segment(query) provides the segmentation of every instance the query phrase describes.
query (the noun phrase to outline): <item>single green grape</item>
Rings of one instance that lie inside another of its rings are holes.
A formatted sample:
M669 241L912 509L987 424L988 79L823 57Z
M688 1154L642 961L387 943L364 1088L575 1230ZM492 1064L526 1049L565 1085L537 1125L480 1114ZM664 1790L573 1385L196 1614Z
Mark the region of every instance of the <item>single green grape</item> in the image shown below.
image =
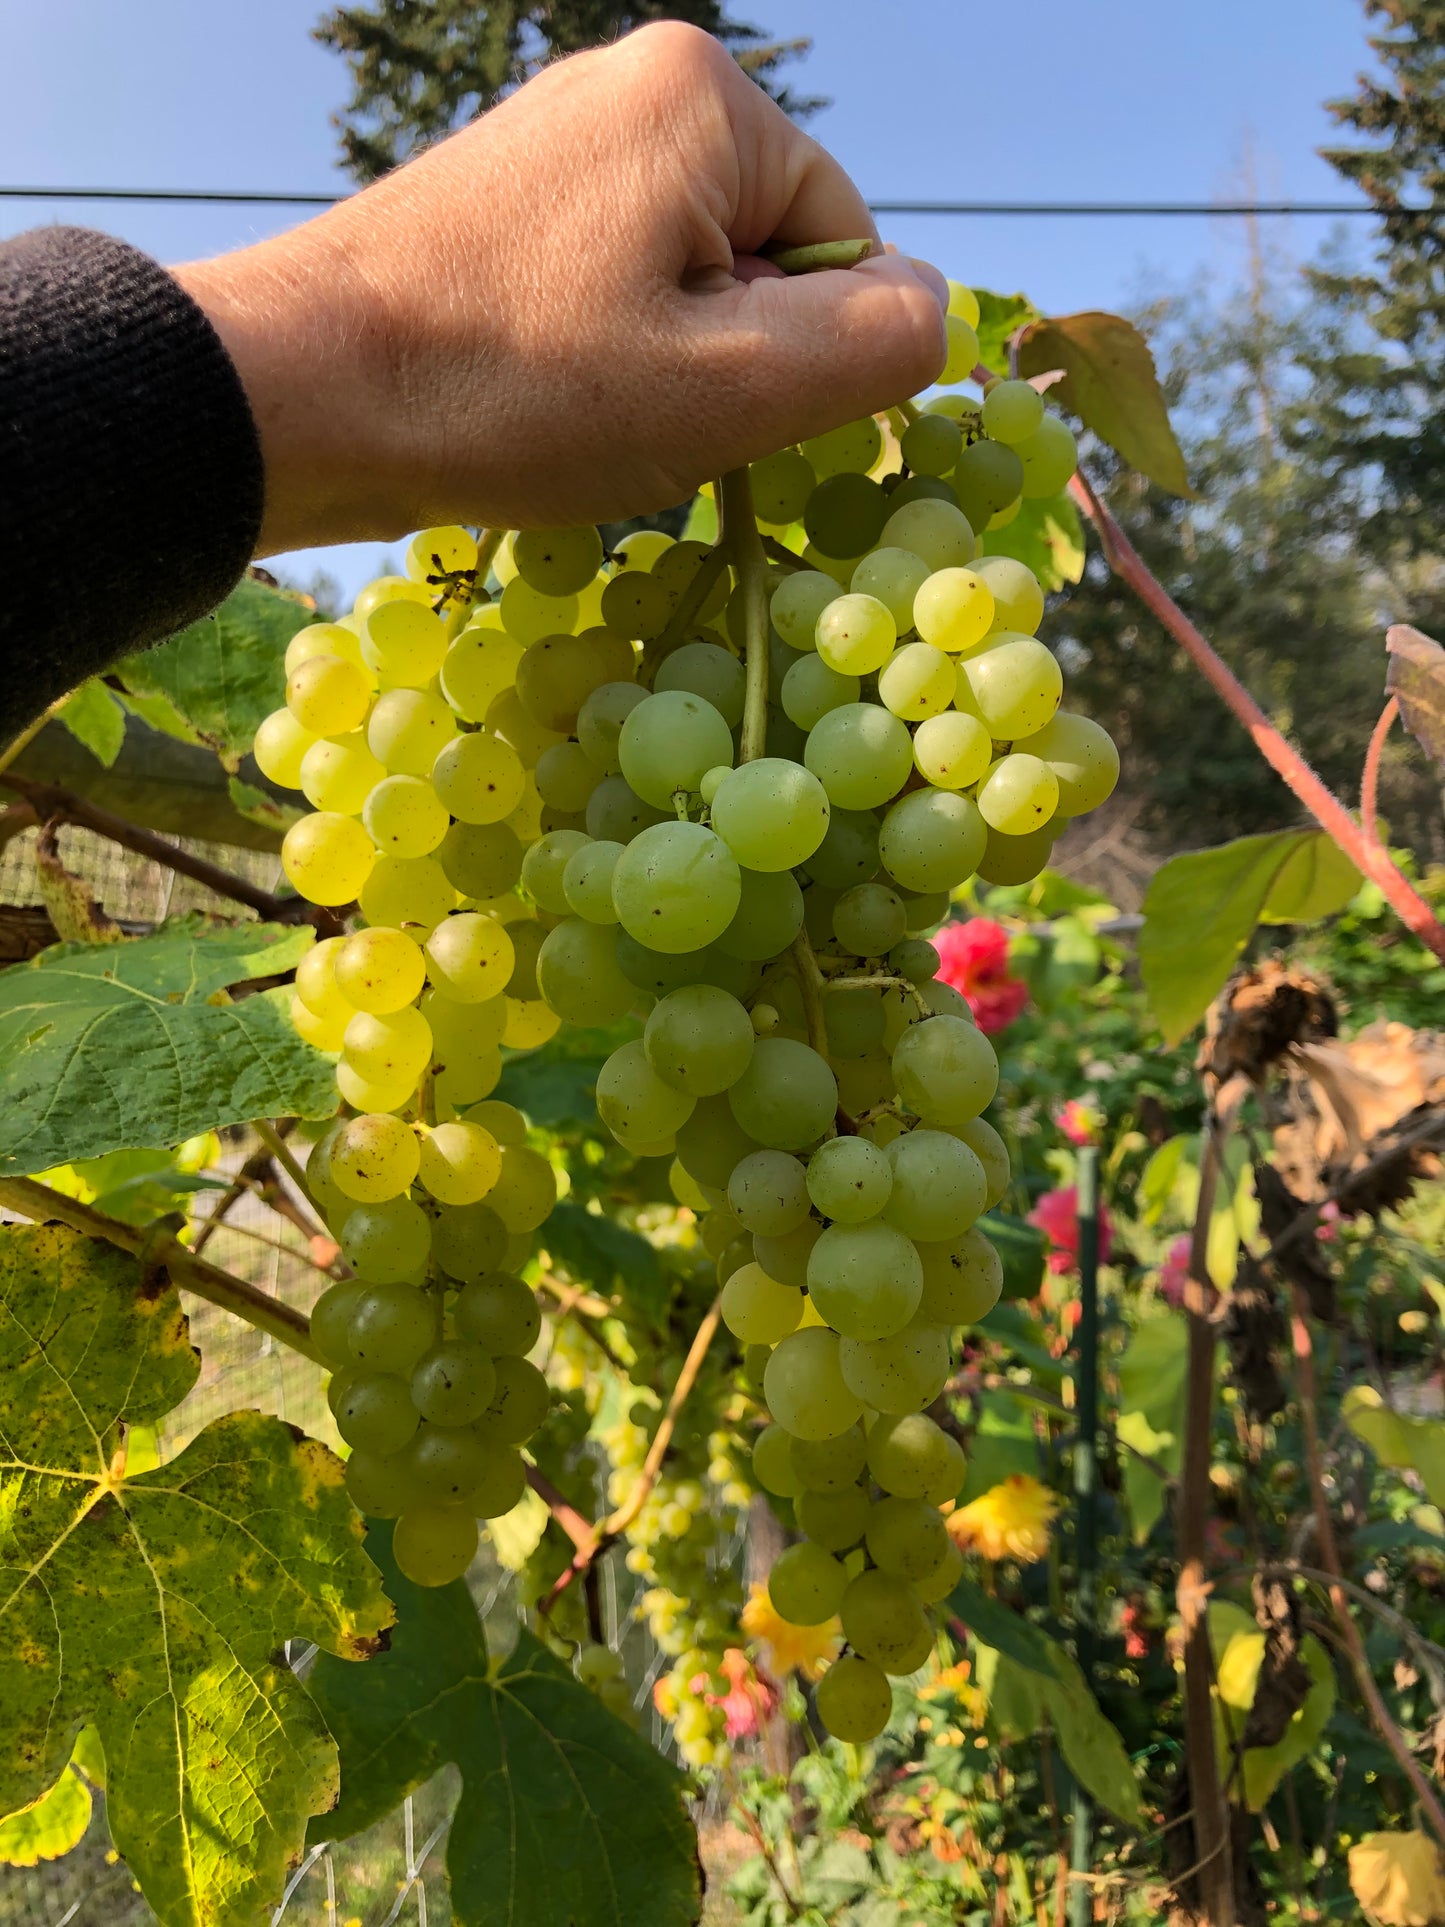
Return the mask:
M587 586L603 564L603 543L595 527L519 531L513 542L513 556L519 576L534 589L549 597L572 596Z
M743 1342L774 1345L796 1330L803 1313L804 1301L802 1291L770 1278L756 1262L743 1264L729 1276L722 1289L720 1302L722 1318L729 1331Z
M746 677L743 663L728 650L717 644L699 641L685 644L667 656L657 670L653 686L656 693L676 691L693 695L706 702L722 716L731 730L742 722L745 700Z
M834 1661L817 1688L816 1701L819 1719L829 1735L849 1743L866 1744L882 1733L892 1715L892 1691L887 1676L876 1664L854 1652Z
M692 1095L666 1082L653 1068L641 1039L633 1039L613 1052L599 1071L596 1089L598 1116L619 1141L630 1148L653 1144L676 1132L689 1118L695 1101Z
M808 1261L808 1291L820 1315L844 1338L869 1340L889 1337L907 1326L917 1309L922 1289L922 1268L908 1236L890 1224L876 1220L859 1224L831 1224L819 1238Z
M842 1563L820 1545L806 1541L787 1547L774 1563L768 1578L769 1597L774 1609L782 1619L793 1625L818 1625L835 1616L849 1582L846 1570Z
M523 1281L507 1273L490 1270L466 1283L456 1302L457 1329L494 1359L506 1355L525 1356L536 1342L541 1330L541 1313L535 1294Z
M788 871L807 861L826 835L830 811L828 796L822 783L811 772L781 758L769 756L754 760L729 773L716 787L711 808L711 826L743 868L762 873Z
M946 712L954 698L958 674L951 659L941 650L926 642L913 642L900 648L879 674L878 689L881 701L890 712L906 722L917 722Z
M733 747L728 722L711 703L685 690L675 689L655 694L634 708L623 723L618 740L618 754L623 775L635 793L657 809L670 809L675 795L695 793L706 770L732 763Z
M815 647L817 622L823 611L838 596L838 582L830 575L819 571L803 569L783 577L772 593L770 604L770 617L772 625L784 642L796 650L809 651Z
M808 1163L806 1181L809 1198L824 1217L850 1226L877 1216L885 1206L892 1187L891 1167L882 1150L862 1137L847 1135L825 1141L813 1154Z
M354 818L334 812L317 812L301 818L286 831L281 850L282 867L287 878L300 896L313 903L330 906L348 903L360 894L372 870L376 852L367 831Z
M977 549L972 526L959 509L950 503L933 498L911 500L892 511L882 531L883 544L917 554L932 572L964 566L971 562Z
M871 809L890 800L905 783L913 766L912 741L904 723L874 703L861 702L841 706L824 715L807 737L805 765L821 783L832 807L858 811Z
M1044 399L1027 381L1013 379L999 381L991 386L983 401L982 422L986 435L996 442L1014 445L1024 442L1036 434L1044 418Z
M643 1036L643 1049L652 1072L674 1090L695 1098L714 1095L729 1088L746 1069L754 1049L754 1034L747 1011L737 999L710 984L683 985L660 999L649 1015Z
M618 967L614 930L607 924L567 916L546 937L537 958L537 982L544 1001L564 1020L579 1026L604 1027L621 1021L638 1001L638 992Z

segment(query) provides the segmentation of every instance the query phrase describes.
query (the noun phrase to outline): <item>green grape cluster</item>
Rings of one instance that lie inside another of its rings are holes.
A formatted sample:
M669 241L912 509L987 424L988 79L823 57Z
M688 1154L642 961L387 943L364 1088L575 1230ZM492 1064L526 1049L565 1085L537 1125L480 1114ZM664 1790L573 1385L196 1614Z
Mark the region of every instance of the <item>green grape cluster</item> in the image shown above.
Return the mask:
M298 966L291 1009L299 1033L337 1058L336 1081L345 1112L312 1151L306 1177L355 1278L328 1290L313 1311L313 1333L332 1374L328 1397L349 1454L346 1479L356 1504L370 1515L394 1518L397 1563L419 1583L442 1584L467 1569L478 1543L477 1521L510 1511L524 1492L525 1466L519 1449L547 1413L547 1383L527 1356L540 1332L540 1308L519 1274L557 1195L551 1163L528 1144L525 1118L494 1098L503 1046L535 1046L559 1024L537 994L534 963L545 934L515 892L525 849L542 833L542 800L517 744L501 731L465 727L492 677L498 695L509 689L522 646L469 602L478 544L463 528L424 530L409 547L406 574L370 583L347 616L301 630L288 648L286 705L263 722L255 746L262 772L314 805L287 833L281 858L290 881L310 902L359 905L353 928L315 945ZM461 694L444 692L448 672Z
M390 1113L366 1113L337 1121L314 1147L306 1169L309 1188L356 1276L328 1288L312 1310L311 1335L332 1374L327 1397L341 1435L351 1449L344 1477L355 1504L371 1517L395 1518L394 1549L401 1570L420 1584L441 1585L465 1572L478 1548L478 1521L509 1513L523 1495L527 1470L519 1450L548 1413L549 1391L543 1375L528 1357L540 1334L541 1312L535 1293L516 1273L531 1254L531 1229L501 1215L511 1196L497 1197L506 1152L521 1150L553 1179L546 1161L519 1144L526 1123L513 1107L494 1101L483 1109L507 1143L473 1120L430 1128ZM484 1162L481 1196L457 1204L442 1201L461 1159L447 1159L442 1180L429 1176L428 1146L447 1131L465 1131L468 1155Z
M723 552L647 530L606 552L596 529L523 531L495 549L491 595L466 530L424 530L408 554L408 574L370 585L347 618L303 631L288 654L287 704L257 736L260 767L314 805L285 838L286 874L312 902L359 905L364 927L313 952L298 972L293 1014L302 1034L333 1051L350 1116L319 1148L322 1179L335 1183L338 1237L368 1292L408 1293L433 1312L425 1349L472 1342L498 1367L512 1352L466 1309L479 1291L501 1294L554 1201L553 1175L491 1100L504 1048L533 1049L559 1027L643 1022L599 1072L596 1109L612 1135L636 1156L673 1158L673 1186L717 1268L724 1318L771 1417L772 1491L796 1481L804 1538L781 1561L772 1599L782 1617L841 1612L848 1650L819 1691L824 1723L853 1738L886 1716L886 1672L917 1665L929 1602L950 1570L938 1479L906 1490L874 1458L946 1385L953 1331L985 1315L1000 1291L1000 1262L977 1223L1009 1183L1004 1143L984 1115L998 1084L996 1057L926 941L968 878L1013 885L1038 875L1065 824L1106 800L1118 776L1117 752L1096 723L1063 709L1060 662L1039 638L1045 595L1026 565L979 542L1064 485L1076 466L1072 434L1027 382L989 379L980 392L900 405L897 460L871 416L754 463L728 514L751 498L766 556L725 527ZM658 1550L695 1540L708 1454L673 1465L640 1513L629 1553L658 1596L646 1610L682 1671L706 1672L718 1643L672 1602L720 1598L715 1571L663 1572ZM951 283L947 388L971 379L978 354L974 295ZM358 1300L335 1352L340 1377L370 1363ZM917 1434L916 1451L960 1472L932 1430ZM749 631L762 569L768 633ZM633 1470L621 1436L615 1482Z

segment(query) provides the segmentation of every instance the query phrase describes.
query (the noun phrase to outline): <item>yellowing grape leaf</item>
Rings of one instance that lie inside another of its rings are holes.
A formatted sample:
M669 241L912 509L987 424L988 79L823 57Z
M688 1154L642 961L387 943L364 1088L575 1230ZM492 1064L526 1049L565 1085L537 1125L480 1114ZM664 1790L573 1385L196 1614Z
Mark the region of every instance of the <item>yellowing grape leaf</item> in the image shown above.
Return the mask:
M701 1907L694 1833L683 1805L683 1778L650 1745L608 1710L524 1628L510 1657L491 1658L471 1595L462 1580L436 1589L417 1588L401 1576L391 1557L389 1526L373 1524L366 1540L399 1613L388 1651L362 1670L320 1656L307 1682L341 1749L342 1792L338 1806L311 1825L312 1840L345 1838L373 1824L448 1762L459 1766L463 1782L447 1845L451 1917L458 1927L691 1927Z
M1028 328L1020 343L1019 374L1026 378L1061 369L1065 378L1049 392L1134 468L1172 494L1193 499L1183 456L1173 430L1149 346L1139 330L1121 317L1101 311L1090 311L1037 321Z
M1417 1471L1432 1503L1445 1509L1445 1421L1391 1410L1372 1386L1356 1385L1347 1392L1341 1406L1341 1414L1352 1431L1372 1448L1381 1463L1394 1469L1411 1468Z
M250 579L242 581L220 607L159 646L123 660L116 672L139 713L156 727L214 750L227 770L234 774L251 745L260 722L284 701L286 646L298 630L314 619L314 613L294 597Z
M1393 624L1386 632L1386 647L1389 654L1386 689L1398 699L1402 723L1438 765L1445 766L1445 649L1436 641L1408 624Z
M982 532L979 542L981 552L988 555L1006 555L1022 561L1030 568L1048 593L1082 579L1086 553L1080 516L1067 493L1048 498L1023 500L1017 514L1002 528Z
M1315 1636L1306 1634L1300 1645L1300 1658L1313 1683L1275 1745L1244 1748L1232 1793L1253 1812L1262 1811L1290 1767L1312 1750L1322 1734L1334 1707L1336 1692L1333 1668L1328 1654ZM1265 1651L1265 1635L1248 1612L1228 1601L1215 1600L1208 1607L1209 1636L1214 1659L1216 1740L1222 1772L1227 1774L1253 1704Z
M1341 910L1359 887L1359 875L1322 831L1299 830L1244 837L1218 847L1170 858L1152 877L1143 902L1144 925L1137 940L1141 972L1152 1010L1168 1043L1176 1043L1200 1020L1231 974L1258 922L1310 922Z
M195 916L167 924L150 936L110 945L62 944L0 972L0 1175L30 1173L115 1150L173 1144L213 1128L270 1115L326 1116L336 1107L332 1063L300 1038L289 1023L287 991L274 989L231 1001L228 986L290 970L314 941L311 929L251 923L223 927Z
M337 1750L318 1711L284 1660L284 1641L302 1638L349 1660L368 1657L391 1616L333 1453L276 1419L239 1411L210 1424L169 1464L126 1476L125 1428L155 1422L183 1399L200 1369L174 1287L121 1252L60 1226L0 1228L0 1811L13 1812L56 1783L83 1725L95 1724L105 1754L109 1824L115 1843L165 1927L254 1927L301 1851L306 1821L336 1798Z
M105 1763L96 1728L86 1725L79 1734L69 1762L54 1785L32 1803L0 1820L0 1863L28 1868L64 1856L80 1842L89 1826L92 1812L92 1786L104 1786Z

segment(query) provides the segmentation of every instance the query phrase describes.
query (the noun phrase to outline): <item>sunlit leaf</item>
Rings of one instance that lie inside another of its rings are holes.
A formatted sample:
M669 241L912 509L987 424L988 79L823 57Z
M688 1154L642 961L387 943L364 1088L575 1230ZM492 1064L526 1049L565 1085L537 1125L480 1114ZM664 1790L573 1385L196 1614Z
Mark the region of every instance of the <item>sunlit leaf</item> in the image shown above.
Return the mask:
M641 1737L609 1711L524 1628L511 1655L502 1661L489 1655L475 1605L464 1581L429 1590L403 1579L390 1556L390 1526L377 1524L367 1536L399 1615L387 1652L363 1669L321 1656L309 1678L311 1690L341 1748L341 1798L335 1809L312 1823L313 1840L345 1839L378 1821L447 1762L459 1767L463 1785L447 1841L451 1918L458 1927L689 1927L700 1911L695 1837L683 1803L683 1777Z
M290 970L314 941L311 929L249 923L225 927L197 917L178 920L143 938L104 946L61 944L0 972L0 1175L33 1172L118 1149L174 1144L204 1131L266 1115L326 1116L336 1106L331 1062L300 1038L290 1024L284 988L230 1000L228 986Z
M150 1426L178 1405L200 1369L174 1287L131 1257L61 1226L0 1229L0 1726L0 1809L12 1812L56 1783L82 1726L97 1727L107 1763L107 1816L114 1841L165 1927L249 1927L277 1898L310 1816L331 1804L337 1785L336 1747L314 1705L283 1659L286 1639L304 1639L353 1660L373 1652L390 1615L332 1452L278 1420L243 1410L214 1421L169 1463L131 1477L123 1454L127 1426Z
M1134 325L1121 317L1097 310L1040 320L1029 327L1020 345L1019 372L1026 378L1062 368L1065 378L1050 393L1122 456L1128 464L1176 496L1193 497L1183 456L1171 424L1149 345Z

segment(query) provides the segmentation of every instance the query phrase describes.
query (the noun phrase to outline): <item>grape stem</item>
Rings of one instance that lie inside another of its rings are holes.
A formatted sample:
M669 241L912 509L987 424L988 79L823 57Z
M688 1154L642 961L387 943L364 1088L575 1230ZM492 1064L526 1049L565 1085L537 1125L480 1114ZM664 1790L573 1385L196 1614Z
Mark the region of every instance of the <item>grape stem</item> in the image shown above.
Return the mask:
M264 920L286 924L311 923L321 935L339 934L342 924L339 911L309 903L298 897L282 898L189 852L156 833L121 818L62 787L16 775L8 770L0 770L0 784L25 797L41 820L56 819L90 829L113 843L188 877L216 893L251 908Z
M809 566L801 556L789 549L777 538L760 532L760 538L765 556L771 562L792 573L805 571Z
M823 994L832 987L824 977L820 968L805 925L800 928L792 946L792 952L801 993L810 1045L825 1060L828 1053L828 1039Z
M869 238L825 242L795 247L765 248L762 256L788 275L851 268L881 252L879 244Z
M325 1216L309 1187L303 1167L299 1164L278 1130L268 1120L253 1120L250 1128L266 1148L272 1158L284 1171L314 1214L321 1228L326 1228Z
M743 764L765 755L767 716L769 626L766 559L754 516L749 472L743 467L724 475L719 488L723 536L741 591L745 650L746 690L739 760Z
M629 1498L597 1525L589 1527L585 1540L577 1539L566 1521L558 1514L558 1521L574 1540L578 1549L537 1610L545 1616L577 1576L586 1576L599 1557L619 1538L640 1513L657 1480L673 1438L680 1414L695 1384L722 1317L720 1296L702 1319L676 1381L666 1409Z
M1413 1752L1391 1716L1378 1687L1358 1629L1350 1611L1337 1549L1330 1501L1325 1491L1317 1416L1317 1391L1307 1302L1300 1286L1289 1280L1292 1304L1291 1328L1306 1460L1321 1564L1328 1576L1331 1607L1361 1692L1379 1734L1405 1774L1437 1841L1445 1846L1445 1812Z
M75 691L68 691L48 706L41 715L23 729L0 753L0 771L8 770L12 764L68 702Z
M1377 819L1377 794L1379 774L1385 741L1399 713L1398 697L1390 696L1371 734L1362 770L1360 815L1362 829L1367 841L1378 848L1382 848Z
M1144 563L1089 478L1080 470L1068 484L1069 493L1094 523L1106 561L1118 577L1128 585L1180 646L1214 691L1248 733L1263 758L1362 874L1373 880L1404 923L1440 960L1445 963L1445 928L1378 842L1371 839L1282 733L1267 718L1257 703Z
M729 558L726 543L721 539L701 560L691 580L682 591L677 605L660 635L645 644L639 671L639 680L650 688L657 669L670 654L686 640L688 633Z
M1193 1808L1193 1839L1206 1918L1234 1927L1236 1910L1229 1824L1220 1779L1214 1716L1214 1663L1206 1611L1213 1585L1207 1573L1207 1539L1211 1490L1209 1477L1214 1413L1216 1332L1211 1316L1212 1287L1207 1266L1209 1234L1227 1134L1242 1092L1233 1085L1216 1096L1206 1119L1184 1301L1188 1328L1183 1452L1177 1496L1177 1545L1179 1568L1176 1591L1184 1649L1184 1731L1186 1767Z
M309 1242L319 1237L334 1245L329 1229L307 1208L296 1202L282 1186L275 1162L266 1146L251 1154L233 1177L225 1173L217 1174L228 1179L227 1187L213 1210L198 1225L191 1249L198 1257L215 1233L224 1227L238 1232L243 1228L225 1224L229 1214L243 1197L254 1196L290 1224ZM339 1256L328 1264L307 1261L337 1280L351 1278L350 1270ZM243 1235L261 1236L248 1230ZM279 1245L278 1249L294 1249Z
M836 976L824 979L823 988L828 992L854 989L877 988L903 991L912 998L921 1015L927 1017L933 1013L916 985L902 976L888 973L870 973L866 974Z
M207 1263L173 1237L155 1242L147 1229L126 1224L27 1178L0 1179L0 1206L37 1223L59 1221L88 1236L105 1241L166 1271L176 1286L239 1317L320 1365L326 1364L312 1342L308 1317L253 1285Z

